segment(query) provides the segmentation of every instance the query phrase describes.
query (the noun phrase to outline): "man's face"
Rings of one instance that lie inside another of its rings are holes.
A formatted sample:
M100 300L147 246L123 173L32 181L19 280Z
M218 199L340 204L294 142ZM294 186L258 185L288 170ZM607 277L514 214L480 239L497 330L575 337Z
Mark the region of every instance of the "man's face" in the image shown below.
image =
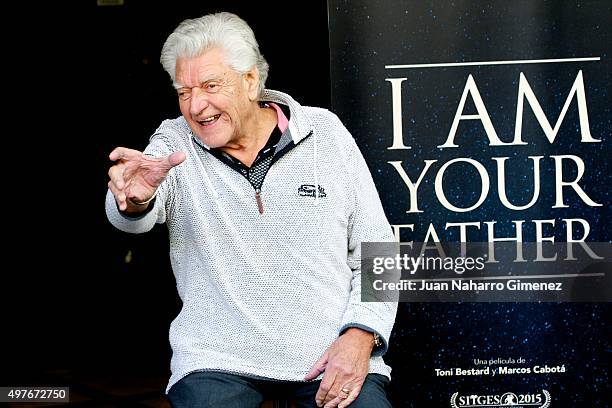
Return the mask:
M219 48L210 48L201 55L194 58L178 58L176 65L176 82L179 102L181 112L196 136L205 144L212 148L227 146L246 136L245 124L251 114L257 94L257 73L255 69L244 75L238 73L226 64L224 54Z

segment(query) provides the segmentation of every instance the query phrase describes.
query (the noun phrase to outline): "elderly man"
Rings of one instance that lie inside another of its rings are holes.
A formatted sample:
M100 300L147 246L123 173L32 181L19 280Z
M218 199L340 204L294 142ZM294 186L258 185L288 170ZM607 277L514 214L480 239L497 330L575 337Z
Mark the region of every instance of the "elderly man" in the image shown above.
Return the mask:
M162 122L144 152L118 147L109 155L112 162L106 209L111 224L126 232L142 233L163 222L168 224L171 262L183 308L170 327L170 341L173 352L167 395L174 407L258 407L265 398L283 396L293 399L297 407L390 407L385 391L391 370L383 361L398 304L393 302L361 303L360 244L365 241L394 241L366 163L349 133L335 115L324 109L302 106L285 93L263 89L269 68L247 23L231 13L218 13L183 22L167 39L160 58L176 89L182 117Z

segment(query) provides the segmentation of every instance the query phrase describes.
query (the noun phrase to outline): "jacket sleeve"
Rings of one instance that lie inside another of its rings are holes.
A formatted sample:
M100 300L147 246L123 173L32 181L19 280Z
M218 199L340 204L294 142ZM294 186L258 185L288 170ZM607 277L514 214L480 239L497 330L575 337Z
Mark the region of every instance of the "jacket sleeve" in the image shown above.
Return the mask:
M343 139L346 155L346 164L350 177L353 181L354 197L354 210L348 224L348 264L352 271L351 289L349 303L343 317L340 334L350 327L356 327L378 334L383 342L383 347L373 351L373 356L382 355L387 351L389 339L395 320L397 309L396 299L386 302L362 302L361 297L361 242L395 242L392 229L385 215L378 193L367 165L353 138L336 117L344 135Z
M166 219L166 205L169 195L169 189L172 184L171 180L175 169L173 167L166 178L158 188L157 194L150 207L152 207L140 216L130 216L120 212L117 205L114 197L110 189L107 192L105 206L107 218L113 226L122 231L130 233L142 233L150 231L156 223L164 223ZM152 136L149 144L145 149L144 154L154 157L165 157L173 152L165 138L157 134Z

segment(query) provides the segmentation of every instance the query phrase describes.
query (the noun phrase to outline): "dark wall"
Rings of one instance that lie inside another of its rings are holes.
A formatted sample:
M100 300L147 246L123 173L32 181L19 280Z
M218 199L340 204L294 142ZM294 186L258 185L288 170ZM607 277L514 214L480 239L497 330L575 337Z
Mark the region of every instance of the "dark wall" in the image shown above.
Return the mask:
M118 145L141 149L162 119L180 116L171 81L158 62L163 41L181 21L215 11L232 11L244 18L251 26L270 65L268 87L287 92L303 104L330 107L329 57L326 1L311 1L302 3L221 1L165 2L126 1L124 6L99 7L92 1L77 6L57 5L65 9L36 10L43 21L43 36L36 45L43 76L50 85L35 96L44 108L35 117L39 131L25 139L33 155L27 159L36 169L36 181L24 188L36 187L36 200L20 200L19 218L25 217L25 223L10 223L11 256L20 260L19 268L4 276L4 321L12 321L0 356L7 373L36 371L57 367L118 368L143 367L167 371L169 365L168 326L180 308L168 257L167 230L159 225L149 234L134 236L118 232L106 221L104 210L109 152Z

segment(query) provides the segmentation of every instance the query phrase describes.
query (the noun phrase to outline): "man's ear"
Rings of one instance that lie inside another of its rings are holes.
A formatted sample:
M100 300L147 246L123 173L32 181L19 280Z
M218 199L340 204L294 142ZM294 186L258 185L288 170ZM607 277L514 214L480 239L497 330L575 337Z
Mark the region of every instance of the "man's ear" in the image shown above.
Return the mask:
M251 101L255 101L258 99L259 87L259 73L257 67L254 66L252 69L247 72L244 76L246 83L248 96Z

